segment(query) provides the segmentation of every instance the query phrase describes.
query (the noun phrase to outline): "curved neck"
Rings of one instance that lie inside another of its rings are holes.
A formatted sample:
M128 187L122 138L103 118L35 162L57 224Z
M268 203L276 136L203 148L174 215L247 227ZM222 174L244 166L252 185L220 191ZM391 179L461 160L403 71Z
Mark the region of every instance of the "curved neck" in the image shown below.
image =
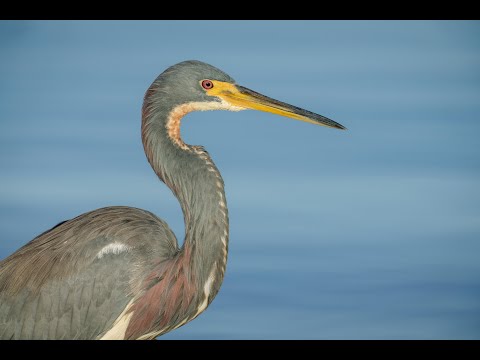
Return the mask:
M168 105L171 101L157 97L152 101L147 91L142 112L142 139L147 158L158 177L170 188L181 204L185 222L185 238L181 253L191 253L190 263L192 274L198 285L205 288L206 302L205 307L209 304L218 291L222 282L225 270L227 258L229 229L228 224L228 214L224 189L224 182L218 170L207 152L202 147L185 145L180 136L180 120L187 113L194 110L203 110L194 103L174 106Z

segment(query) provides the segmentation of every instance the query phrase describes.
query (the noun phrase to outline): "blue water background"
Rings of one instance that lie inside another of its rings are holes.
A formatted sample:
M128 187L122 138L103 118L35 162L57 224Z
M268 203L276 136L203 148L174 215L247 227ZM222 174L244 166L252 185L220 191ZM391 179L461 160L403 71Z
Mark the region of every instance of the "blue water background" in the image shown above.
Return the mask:
M480 22L470 21L233 21L73 22L1 21L0 26L0 259L52 226L89 210L110 205L126 205L148 209L167 221L181 240L184 232L180 207L168 188L155 177L146 160L140 140L140 110L144 92L157 75L172 64L191 58L206 61L230 74L238 83L267 95L327 116L348 127L346 133L260 112L204 112L189 115L183 122L182 133L186 143L205 145L225 179L231 229L229 260L223 288L208 310L192 322L162 338L171 339L480 339Z

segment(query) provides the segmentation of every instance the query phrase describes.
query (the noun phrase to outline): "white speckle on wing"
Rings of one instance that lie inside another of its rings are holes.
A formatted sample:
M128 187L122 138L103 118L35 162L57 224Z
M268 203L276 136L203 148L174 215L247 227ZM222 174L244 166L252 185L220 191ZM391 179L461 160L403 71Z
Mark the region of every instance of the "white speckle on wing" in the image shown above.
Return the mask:
M110 254L114 254L116 255L127 251L131 249L130 247L124 244L118 242L114 242L109 244L104 247L98 252L96 258L100 259L105 255Z

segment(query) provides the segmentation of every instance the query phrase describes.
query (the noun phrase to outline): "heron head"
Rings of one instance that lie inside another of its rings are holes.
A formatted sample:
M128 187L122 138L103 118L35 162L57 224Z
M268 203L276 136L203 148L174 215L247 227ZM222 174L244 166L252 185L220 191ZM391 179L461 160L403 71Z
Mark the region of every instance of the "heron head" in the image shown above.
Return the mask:
M181 103L193 103L197 104L196 110L230 110L235 111L251 109L267 112L315 124L340 129L346 129L342 125L326 117L309 111L271 98L239 85L227 74L213 66L200 61L192 60L179 63L170 67L159 76L156 81L162 84L162 94L168 94Z

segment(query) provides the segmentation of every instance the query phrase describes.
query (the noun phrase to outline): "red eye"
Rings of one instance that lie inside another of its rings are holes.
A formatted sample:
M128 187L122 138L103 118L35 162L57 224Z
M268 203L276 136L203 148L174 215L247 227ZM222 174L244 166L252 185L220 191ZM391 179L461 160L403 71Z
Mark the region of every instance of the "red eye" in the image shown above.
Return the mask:
M213 85L212 81L208 80L203 80L201 83L201 84L203 88L208 90L213 88L214 85Z

